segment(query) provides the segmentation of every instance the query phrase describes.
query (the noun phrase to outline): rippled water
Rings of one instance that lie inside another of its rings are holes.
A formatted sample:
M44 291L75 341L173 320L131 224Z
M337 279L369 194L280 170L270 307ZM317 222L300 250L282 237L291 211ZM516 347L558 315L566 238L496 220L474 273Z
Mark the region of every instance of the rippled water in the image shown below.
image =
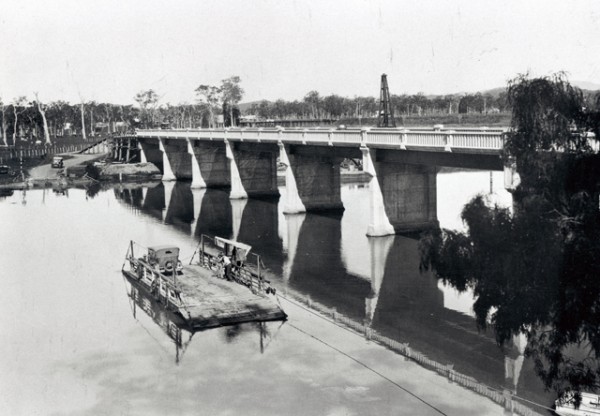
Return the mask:
M190 258L202 233L233 237L250 244L263 258L273 282L287 298L335 309L341 316L369 326L388 337L410 345L415 351L500 390L505 389L548 405L551 397L543 393L517 339L509 350L499 350L492 334L478 333L470 308L472 297L445 287L428 274L420 274L416 238L401 236L366 238L368 219L368 184L343 184L342 197L346 209L343 215L284 215L277 200L230 201L226 192L217 190L191 190L187 183L140 187L117 186L91 196L82 189L70 189L64 194L46 190L17 192L0 200L2 283L0 295L0 327L4 338L0 346L0 414L128 414L318 415L359 414L439 414L436 408L450 414L502 414L503 409L397 354L315 316L303 307L281 300L290 321L225 327L193 334L177 326L177 320L121 276L120 268L130 239L145 245L173 242L181 248L181 258ZM510 206L510 195L503 191L501 172L439 172L437 180L438 219L443 227L461 228L460 211L471 195L493 191L493 199ZM393 383L365 367L377 370L391 379Z

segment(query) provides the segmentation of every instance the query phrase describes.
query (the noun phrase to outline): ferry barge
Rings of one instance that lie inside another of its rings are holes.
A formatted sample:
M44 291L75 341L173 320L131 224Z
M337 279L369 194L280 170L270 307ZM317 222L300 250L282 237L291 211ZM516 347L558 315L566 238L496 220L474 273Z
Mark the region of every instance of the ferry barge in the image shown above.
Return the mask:
M181 316L189 327L195 330L247 322L258 321L285 320L287 316L278 304L275 294L276 290L262 277L260 257L252 253L255 262L248 263L251 247L242 243L218 237L212 238L202 234L201 240L188 265L183 265L179 258L179 248L172 246L156 246L147 248L147 253L138 258L134 252L134 248L139 246L131 240L122 269L124 275L146 287L153 297L167 308Z

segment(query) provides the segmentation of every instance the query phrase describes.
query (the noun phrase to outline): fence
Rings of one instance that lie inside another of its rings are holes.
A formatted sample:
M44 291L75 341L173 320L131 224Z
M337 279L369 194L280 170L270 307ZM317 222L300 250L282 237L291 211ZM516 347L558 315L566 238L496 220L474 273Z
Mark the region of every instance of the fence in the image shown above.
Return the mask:
M319 313L326 319L332 321L337 325L341 325L364 336L367 340L375 342L425 367L435 371L449 381L471 390L492 400L514 414L522 416L541 416L547 413L539 413L522 403L507 390L501 391L490 387L479 382L474 378L453 370L453 364L442 364L430 359L420 352L410 348L409 344L397 341L379 333L368 325L356 321L338 313L335 309L327 307L313 300L309 297L288 291L283 294L284 298L288 297ZM548 409L543 406L538 406L542 409Z
M27 158L39 158L51 155L80 151L90 146L88 143L79 143L81 144L63 145L41 146L13 148L12 147L6 148L0 148L0 163L6 162L10 160L17 160Z

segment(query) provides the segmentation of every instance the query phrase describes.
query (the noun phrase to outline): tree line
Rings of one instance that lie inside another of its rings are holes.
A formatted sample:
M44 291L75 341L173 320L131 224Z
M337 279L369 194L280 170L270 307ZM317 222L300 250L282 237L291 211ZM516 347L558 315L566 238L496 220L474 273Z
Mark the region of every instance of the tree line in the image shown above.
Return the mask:
M333 94L326 96L322 96L316 91L309 91L302 100L287 101L280 99L273 102L265 100L252 104L247 112L263 119L300 119L329 118L333 119L346 118L376 118L379 111L379 100L374 97L366 96L350 98ZM421 93L412 95L391 95L391 102L395 116L424 116L454 114L479 113L483 114L504 112L509 111L505 91L497 95L488 93L440 95L428 96Z
M2 143L6 145L24 141L32 143L42 141L49 144L57 137L68 135L80 135L85 139L100 134L109 134L137 128L187 128L227 126L239 126L240 116L252 120L329 119L351 118L360 120L377 118L379 110L379 101L374 97L365 96L349 98L334 94L323 96L316 90L309 91L301 100L288 101L281 99L270 101L264 100L246 105L242 113L239 104L244 94L239 76L232 76L222 80L220 85L201 84L195 89L196 99L195 103L182 103L175 105L160 102L161 96L152 89L141 91L133 97L137 105L123 105L82 100L77 105L64 101L41 102L36 92L33 99L22 96L5 103L0 96L0 110ZM509 112L511 108L506 90L495 94L489 93L437 95L412 94L392 95L391 100L395 116L433 116L476 113L484 114ZM587 100L592 98L592 92L583 92Z

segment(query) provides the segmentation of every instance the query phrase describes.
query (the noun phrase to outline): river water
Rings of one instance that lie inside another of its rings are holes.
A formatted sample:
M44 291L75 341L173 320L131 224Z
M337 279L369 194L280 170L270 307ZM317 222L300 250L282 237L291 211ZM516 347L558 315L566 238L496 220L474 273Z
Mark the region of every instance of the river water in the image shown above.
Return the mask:
M3 289L0 293L0 328L4 337L0 347L0 414L27 415L115 415L192 414L225 415L505 414L503 408L390 350L313 314L318 305L401 343L408 343L414 351L498 390L547 406L553 402L533 373L533 365L523 356L524 340L515 338L513 344L500 350L492 333L477 331L472 310L473 296L442 285L429 273L420 273L417 236L367 237L369 184L351 183L342 185L343 215L284 215L279 200L229 200L226 190L192 190L187 183L160 183L147 186L120 185L94 192L83 189L16 191L12 196L0 197L0 253ZM231 326L191 334L177 325L177 320L125 279L120 271L130 239L145 245L178 244L184 261L192 255L202 234L219 235L248 243L261 256L289 317L289 321ZM503 189L502 172L476 171L441 171L437 177L437 215L442 228L463 229L459 214L464 204L477 193L485 194L501 205L511 206L511 196Z

